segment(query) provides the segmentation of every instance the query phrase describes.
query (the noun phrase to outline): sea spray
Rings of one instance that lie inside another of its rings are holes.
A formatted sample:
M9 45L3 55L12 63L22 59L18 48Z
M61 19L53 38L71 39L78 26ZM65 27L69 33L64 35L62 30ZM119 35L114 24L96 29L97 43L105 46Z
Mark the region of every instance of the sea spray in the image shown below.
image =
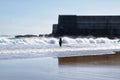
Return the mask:
M119 39L111 39L100 37L102 38L76 38L62 37L62 46L60 49L59 44L59 38L55 38L51 37L47 38L48 37L39 37L23 38L16 38L7 36L3 36L1 37L0 38L0 59L8 58L17 58L34 57L45 56L47 53L47 56L67 56L68 54L72 56L73 55L79 54L80 55L96 55L107 54L111 54L113 50L114 51L118 50L118 52L120 48L120 44Z
M2 49L6 50L5 49L7 50L12 49L12 50L17 49L40 49L45 48L43 49L50 48L57 48L59 47L58 42L59 44L59 40L58 38L48 37L50 38L44 37L40 37L24 38L13 38L6 36L8 37L2 37L4 36L0 37L0 47L1 51ZM104 37L98 38L76 38L62 37L62 41L63 47L79 48L83 47L82 48L96 47L94 48L99 47L110 47L108 46L116 47L120 47L120 44L119 39L115 39L103 38Z

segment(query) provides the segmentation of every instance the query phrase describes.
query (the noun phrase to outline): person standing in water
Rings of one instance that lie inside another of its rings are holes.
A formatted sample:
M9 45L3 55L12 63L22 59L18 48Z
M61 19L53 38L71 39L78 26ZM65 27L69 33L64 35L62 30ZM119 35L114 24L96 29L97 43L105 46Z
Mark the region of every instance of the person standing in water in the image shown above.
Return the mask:
M61 48L62 44L62 38L60 38L59 41L59 45Z

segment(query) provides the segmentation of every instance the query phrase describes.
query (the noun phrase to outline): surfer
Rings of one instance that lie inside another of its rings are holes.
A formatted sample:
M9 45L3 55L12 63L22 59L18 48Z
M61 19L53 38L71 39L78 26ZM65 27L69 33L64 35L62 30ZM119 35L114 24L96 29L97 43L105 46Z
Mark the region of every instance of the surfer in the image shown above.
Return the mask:
M60 38L59 41L59 45L61 48L62 44L62 38Z

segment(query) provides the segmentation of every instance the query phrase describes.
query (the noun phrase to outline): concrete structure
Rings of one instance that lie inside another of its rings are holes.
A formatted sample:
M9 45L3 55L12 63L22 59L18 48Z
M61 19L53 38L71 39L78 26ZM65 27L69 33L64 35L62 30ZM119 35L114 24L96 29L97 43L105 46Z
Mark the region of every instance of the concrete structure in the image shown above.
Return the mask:
M119 37L120 35L120 16L84 16L68 15L59 15L58 24L53 25L53 33L52 31L53 36L57 37L62 36L88 36L103 37Z

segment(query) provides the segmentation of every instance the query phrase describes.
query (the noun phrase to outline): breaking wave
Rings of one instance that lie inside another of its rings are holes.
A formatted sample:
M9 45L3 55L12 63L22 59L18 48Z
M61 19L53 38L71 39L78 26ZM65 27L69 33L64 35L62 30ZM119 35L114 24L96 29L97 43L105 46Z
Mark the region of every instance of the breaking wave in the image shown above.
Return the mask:
M51 44L55 45L58 44L59 39L55 38L51 38L53 37L49 38L41 37L27 38L14 38L4 37L0 37L0 45L22 45L20 44L28 45L40 45L38 44L42 45L40 44L44 45L48 45ZM115 39L101 38L75 38L75 39L67 37L64 37L62 38L63 44L69 44L67 45L72 44L89 44L87 45L92 44L114 44L112 45L117 44L119 43L119 39Z
M0 59L7 59L12 58L10 59L19 58L26 58L31 57L48 56L64 56L69 54L70 55L88 55L108 54L112 53L112 52L117 50L118 52L120 49L120 41L119 39L115 39L103 38L104 37L98 38L75 38L63 37L62 40L63 45L61 49L59 46L59 39L57 38L49 37L51 38L41 37L24 38L17 38L6 36L1 36L0 39Z

